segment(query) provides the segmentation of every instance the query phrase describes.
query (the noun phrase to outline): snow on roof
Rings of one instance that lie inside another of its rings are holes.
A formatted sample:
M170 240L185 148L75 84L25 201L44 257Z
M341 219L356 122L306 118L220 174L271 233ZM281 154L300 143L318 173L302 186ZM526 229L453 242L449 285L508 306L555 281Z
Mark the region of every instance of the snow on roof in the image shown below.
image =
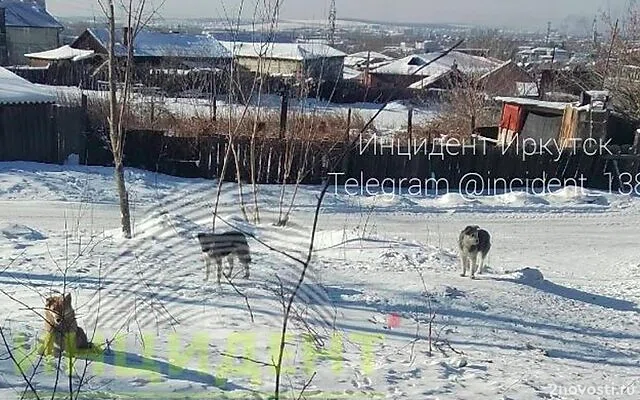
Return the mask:
M46 28L51 28L62 29L63 27L56 19L45 10L39 7L35 2L12 0L0 0L0 7L5 9L6 25L12 27Z
M27 58L43 60L50 60L54 61L63 60L70 60L75 62L90 58L96 53L92 50L85 50L77 49L73 48L68 45L64 45L64 46L54 49L36 53L30 53L23 55Z
M0 66L0 104L6 105L7 104L34 103L54 103L57 99L56 95L50 91L42 87L36 85L24 79L4 68Z
M343 79L346 80L351 80L360 78L363 74L362 72L353 68L348 67L344 67L343 72Z
M394 60L393 58L384 54L376 52L369 52L371 53L365 51L348 55L345 59L345 66L356 67L365 67L368 61L369 63L369 67L373 68L388 64L389 63Z
M590 96L591 96L592 100L605 100L610 96L610 92L607 90L589 90L584 92Z
M134 56L139 57L170 57L193 58L230 58L231 54L227 50L218 40L211 36L176 33L170 33L142 30L136 36L134 40ZM109 39L109 33L107 29L88 29L89 33L92 34L106 49ZM127 52L127 48L123 43L123 33L121 29L116 32L116 42L115 51L117 56L126 56Z
M378 59L389 60L387 61L393 60L393 58L387 55L378 52L372 51L371 52L367 51L361 51L363 52L359 52L348 55L348 57L358 58L365 59L365 61L368 57L371 59Z
M418 71L422 66L431 61L442 54L441 52L411 55L402 59L392 62L384 66L375 69L371 73L380 74L403 75L431 76L439 74L451 69L455 63L461 72L474 74L479 73L487 73L499 66L501 64L483 57L475 56L459 52L453 51L438 60L423 68Z
M487 72L481 77L480 76L480 80L483 80L487 78L492 74L500 70L501 69L506 67L513 63L513 61L512 60L508 60L508 61L500 63L494 68Z
M512 104L516 104L524 106L529 106L549 109L558 110L564 110L568 106L574 104L565 102L558 102L544 101L533 99L514 97L495 97L495 100L500 102Z
M566 50L561 48L545 47L537 47L535 48L526 48L518 52L518 54L525 55L541 54L552 55L555 51L555 55L566 54L569 52Z
M442 78L450 74L451 74L452 70L450 69L441 73L432 75L424 78L412 84L407 88L411 89L418 89L418 90L427 88Z
M236 56L243 57L257 58L261 55L266 58L299 61L323 58L346 57L346 54L336 49L324 44L314 43L260 43L238 42L221 42L224 46Z
M377 61L377 62L384 61L391 61L394 59L387 55L378 52L370 51L372 52L364 51L348 55L345 60L345 63L351 63L355 65L359 63L366 62L368 59L370 62Z

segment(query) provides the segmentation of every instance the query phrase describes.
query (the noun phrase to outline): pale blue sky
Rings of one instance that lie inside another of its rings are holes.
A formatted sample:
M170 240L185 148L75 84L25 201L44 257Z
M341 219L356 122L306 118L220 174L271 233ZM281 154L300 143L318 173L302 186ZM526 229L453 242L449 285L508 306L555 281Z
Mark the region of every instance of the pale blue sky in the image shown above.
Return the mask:
M516 26L520 24L527 26L543 24L548 20L558 21L569 15L593 16L610 7L619 8L629 0L337 0L339 18L358 18L400 22L453 22L491 24ZM221 17L223 9L236 10L241 0L166 0L162 15L169 17ZM330 0L284 0L282 18L326 19ZM49 9L53 14L61 16L74 16L99 14L97 0L47 0ZM255 4L255 0L246 0L246 4ZM157 2L162 0L151 0Z

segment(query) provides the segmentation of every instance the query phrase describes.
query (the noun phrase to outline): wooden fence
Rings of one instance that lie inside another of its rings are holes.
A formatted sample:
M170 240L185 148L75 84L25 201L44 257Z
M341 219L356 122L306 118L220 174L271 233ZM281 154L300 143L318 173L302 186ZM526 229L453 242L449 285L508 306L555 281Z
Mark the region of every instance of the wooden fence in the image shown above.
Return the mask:
M349 178L354 178L364 185L369 178L375 183L391 178L398 186L408 187L417 183L409 180L418 179L433 189L443 189L444 185L453 190L501 190L522 187L530 187L572 185L604 190L617 190L622 185L628 187L628 180L639 172L640 158L630 146L608 146L606 150L597 151L593 149L568 149L558 152L528 149L528 153L513 149L507 150L493 146L482 147L478 146L474 152L473 148L432 148L428 153L410 154L410 149L396 149L393 153L387 148L368 149L362 153L357 149L351 150L341 182Z
M125 162L127 166L144 169L181 177L215 179L224 175L225 181L236 181L238 173L242 182L251 182L252 170L257 183L268 184L299 181L304 184L316 184L321 183L342 151L342 146L326 142L285 141L276 138L256 140L253 146L248 138L239 138L234 141L233 149L229 149L227 137L223 136L214 136L191 138L168 136L156 131L129 131L125 145ZM105 158L109 157L104 144L93 143L99 147L92 154L100 153L100 160L89 155L90 161L103 166ZM229 159L225 169L224 164L225 158ZM250 162L255 158L255 163Z
M52 106L47 104L21 104L19 105L6 105L0 106L0 160L7 161L18 160L48 162L57 162L57 138L54 131L55 119Z
M20 104L16 105L0 105L0 161L32 161L50 163L56 163L63 162L69 155L74 153L81 156L84 152L85 140L87 125L86 110L81 107L64 107L48 104Z
M573 183L603 190L616 190L622 185L629 185L628 181L640 172L640 157L632 146L610 146L600 149L569 149L559 152L531 151L524 156L521 148L507 151L493 146L470 148L430 148L428 152L411 153L409 149L371 148L361 151L358 147L349 149L335 170L336 162L346 149L344 143L289 141L274 139L256 140L253 150L255 161L254 166L256 183L265 184L299 181L304 184L320 184L331 173L338 173L330 178L341 184L352 177L362 184L372 178L379 182L391 178L398 186L408 187L415 183L410 179L418 179L437 189L439 183L446 182L451 190L468 187L498 190L507 187L553 185ZM229 151L227 138L223 136L194 138L172 137L153 131L133 131L128 134L125 149L125 162L129 166L181 177L216 179L222 175L225 156L229 153L224 181L235 181L239 174L241 181L251 182L252 148L248 137L235 140L233 151ZM104 157L110 156L103 145Z
M449 189L466 188L500 189L521 181L522 186L537 186L548 183L554 178L553 184L575 182L586 187L608 190L628 189L640 182L636 175L640 172L639 139L636 146L609 146L606 151L565 151L558 153L535 151L523 158L522 152L512 150L505 152L500 148L489 146L484 148L456 150L438 148L415 154L409 149L369 148L362 152L358 147L348 150L342 162L334 169L337 160L345 151L344 143L292 141L274 138L256 140L253 148L249 138L238 138L230 150L226 136L212 136L193 138L171 136L159 131L129 131L125 147L125 162L127 166L181 177L215 179L223 176L224 181L235 181L237 176L244 182L250 182L252 174L259 184L270 184L299 181L304 184L320 184L331 172L342 173L336 180L342 184L349 178L354 178L363 185L370 177L380 181L389 178L404 188L414 184L410 179L417 179L428 183L433 188L439 188L439 183L446 182ZM81 107L64 107L40 105L27 110L9 106L0 107L0 161L19 160L61 163L71 154L78 154L82 164L109 166L113 164L104 129L89 130L85 109ZM228 162L223 175L224 161L228 152Z

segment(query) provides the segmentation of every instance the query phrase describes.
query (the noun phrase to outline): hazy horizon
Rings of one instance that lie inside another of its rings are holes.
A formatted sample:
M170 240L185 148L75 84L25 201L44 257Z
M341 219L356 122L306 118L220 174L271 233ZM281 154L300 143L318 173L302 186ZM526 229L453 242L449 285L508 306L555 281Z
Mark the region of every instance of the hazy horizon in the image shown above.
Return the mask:
M338 18L351 18L401 23L455 23L503 26L544 27L547 21L558 23L568 17L579 18L592 18L606 10L617 12L621 10L623 0L613 1L617 5L611 6L612 0L466 0L392 0L393 7L389 7L389 0L337 0ZM166 18L224 18L226 14L236 14L241 0L167 0L160 14ZM284 0L281 13L282 19L327 19L330 0ZM62 17L101 15L97 0L47 0L48 8L52 14ZM245 17L251 17L255 0L245 1Z

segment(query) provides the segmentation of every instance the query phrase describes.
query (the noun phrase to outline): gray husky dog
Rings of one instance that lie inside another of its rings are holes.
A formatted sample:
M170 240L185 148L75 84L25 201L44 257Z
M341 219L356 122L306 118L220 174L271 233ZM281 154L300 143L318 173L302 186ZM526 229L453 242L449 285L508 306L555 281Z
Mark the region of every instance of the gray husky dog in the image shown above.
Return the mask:
M244 279L248 279L250 275L249 268L251 261L250 249L245 235L240 232L227 232L222 234L206 233L199 233L197 237L205 257L206 269L206 274L205 281L208 281L210 273L210 263L213 258L217 265L217 282L220 284L222 272L222 262L224 258L228 258L230 266L229 274L224 274L228 277L231 277L234 265L233 258L236 256L244 267L245 271Z
M468 226L460 233L458 242L462 264L463 272L460 276L465 277L470 264L471 262L471 279L475 279L476 271L479 275L484 265L485 259L491 248L491 240L490 235L487 231L482 229L478 226ZM478 265L478 256L480 256L480 261Z

